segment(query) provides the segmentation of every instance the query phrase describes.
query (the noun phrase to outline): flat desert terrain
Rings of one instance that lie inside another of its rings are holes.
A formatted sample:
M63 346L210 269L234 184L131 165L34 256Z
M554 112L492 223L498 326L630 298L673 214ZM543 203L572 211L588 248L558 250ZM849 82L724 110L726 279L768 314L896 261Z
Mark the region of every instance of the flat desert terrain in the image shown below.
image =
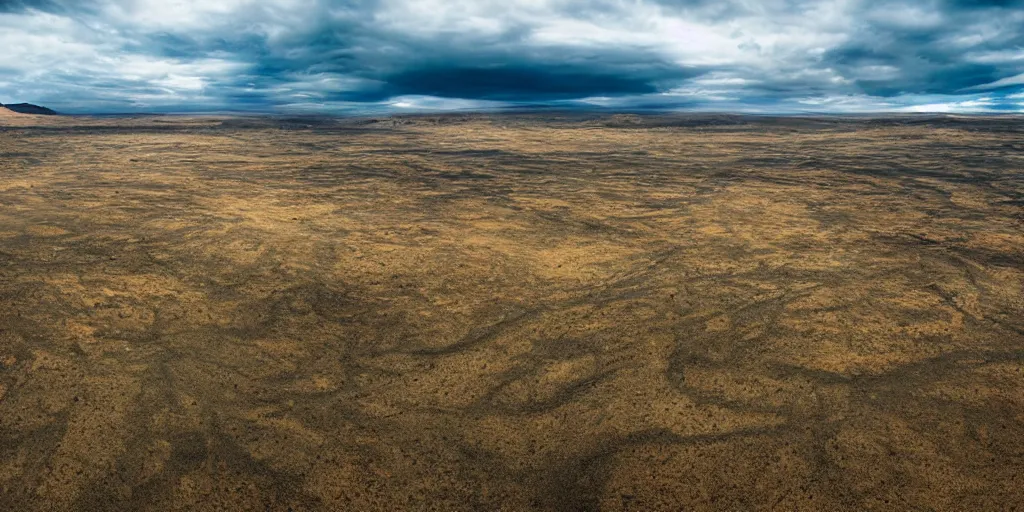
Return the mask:
M635 115L546 114L421 116L372 119L221 117L52 118L8 116L0 120L0 511L170 510L995 510L1024 505L1024 117L763 118L716 115Z

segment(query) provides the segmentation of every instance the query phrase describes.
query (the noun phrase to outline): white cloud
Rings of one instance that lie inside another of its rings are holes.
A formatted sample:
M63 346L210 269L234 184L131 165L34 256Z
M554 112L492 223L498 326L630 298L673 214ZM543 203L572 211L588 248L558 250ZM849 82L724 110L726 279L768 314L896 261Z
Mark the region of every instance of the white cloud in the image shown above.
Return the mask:
M54 106L76 108L65 92L83 93L92 86L88 93L96 101L117 101L122 104L151 105L155 102L199 101L206 86L212 81L239 73L248 65L226 59L210 58L180 59L124 51L134 42L119 31L106 26L91 26L67 17L36 11L21 14L0 14L0 69L7 70L10 79L4 87L7 96L17 97L21 101L34 100L38 97L50 97ZM62 98L69 102L62 104Z
M854 4L848 1L817 2L804 12L790 13L784 3L775 6L755 5L756 10L735 18L715 19L716 6L680 11L649 2L614 2L602 5L605 9L595 12L580 9L578 3L562 1L544 1L393 0L385 2L373 19L390 30L423 38L446 35L457 38L476 36L494 37L515 32L517 40L536 48L555 47L597 48L614 50L643 49L686 66L738 64L768 68L777 67L779 61L819 53L844 40L850 24L848 11Z
M885 90L914 90L913 80L947 71L927 59L874 58L874 43L896 45L877 34L936 31L931 50L948 52L957 62L996 66L1008 77L964 90L977 92L1024 84L1024 61L1019 34L1024 12L1000 10L997 15L970 15L953 20L940 6L901 0L869 4L862 0L677 2L646 0L381 0L367 3L315 0L98 0L96 8L60 15L34 11L0 14L0 94L7 98L110 102L131 104L217 103L236 93L278 104L314 103L349 109L349 102L331 101L365 91L388 90L379 79L435 58L431 49L442 48L437 61L468 56L468 66L499 64L504 55L526 66L536 62L549 67L564 63L585 70L592 62L604 66L594 76L630 79L633 57L645 65L679 66L675 73L651 74L661 93L620 99L610 91L587 89L583 104L606 105L662 100L680 104L711 103L717 108L739 108L744 101L795 109L807 108L864 111L874 109L995 109L998 102L972 98L873 97L862 94L865 82L897 84ZM387 108L486 108L491 104L411 95L383 104ZM844 63L831 51L866 40L869 57ZM245 76L269 60L272 65L263 76ZM912 66L925 66L915 76ZM935 90L931 82L920 89Z
M796 101L799 110L815 112L865 113L892 111L899 104L879 98L862 95L843 95L841 96L826 96L803 98Z
M971 62L975 62L985 64L993 64L1024 61L1024 50L1020 49L1007 49L1005 50L1000 50L976 52L969 53L965 55L965 59Z
M109 0L102 4L102 20L111 25L133 30L165 30L175 32L199 29L207 29L223 25L232 25L237 27L237 22L267 12L279 15L299 11L311 4L298 0Z
M1014 76L1008 77L985 84L967 88L966 90L986 90L1016 85L1024 85L1024 73L1022 73Z
M443 98L429 96L411 95L393 98L389 101L380 104L401 109L429 111L436 110L440 111L471 110L493 109L503 107L508 103L492 101Z
M975 99L960 101L953 101L904 106L898 110L905 112L924 113L980 113L992 111L995 103L992 98L985 97Z
M887 25L902 28L918 29L937 28L943 23L944 19L943 13L927 5L917 5L900 2L898 3L878 3L869 11L866 18L871 21L883 25Z

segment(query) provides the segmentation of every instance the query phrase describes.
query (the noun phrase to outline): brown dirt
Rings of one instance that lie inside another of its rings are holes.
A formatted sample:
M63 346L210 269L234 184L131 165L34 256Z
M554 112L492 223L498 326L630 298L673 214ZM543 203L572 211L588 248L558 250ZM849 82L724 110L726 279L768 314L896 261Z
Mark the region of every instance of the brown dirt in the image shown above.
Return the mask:
M681 510L1004 509L1024 501L1024 131L1018 119L751 119L723 117L450 116L386 120L173 118L57 118L28 127L0 126L0 510Z
M11 110L3 106L0 106L0 127L30 126L36 124L43 116L32 114L22 114Z

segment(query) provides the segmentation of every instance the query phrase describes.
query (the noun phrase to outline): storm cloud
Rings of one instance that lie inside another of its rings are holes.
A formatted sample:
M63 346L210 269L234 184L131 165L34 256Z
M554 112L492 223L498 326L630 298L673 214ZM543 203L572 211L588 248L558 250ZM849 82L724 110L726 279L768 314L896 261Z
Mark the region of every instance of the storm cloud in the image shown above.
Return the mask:
M845 0L826 1L546 0L350 0L0 0L0 102L35 102L66 112L198 111L322 111L326 112L493 108L522 105L592 108L649 108L770 112L829 111L1024 111L1024 0L977 2L946 0L877 2Z

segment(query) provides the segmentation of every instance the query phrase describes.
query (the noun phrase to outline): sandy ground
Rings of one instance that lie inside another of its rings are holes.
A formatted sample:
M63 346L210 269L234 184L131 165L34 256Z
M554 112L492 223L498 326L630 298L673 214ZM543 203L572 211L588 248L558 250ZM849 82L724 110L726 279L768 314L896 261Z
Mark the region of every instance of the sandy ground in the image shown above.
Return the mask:
M596 117L550 115L352 120L261 118L0 119L0 510L727 510L1008 509L1024 502L1024 123L1015 118L749 119L724 116Z
M23 114L17 113L6 108L7 107L0 106L0 127L9 127L30 126L38 123L43 120L43 116L31 114Z

